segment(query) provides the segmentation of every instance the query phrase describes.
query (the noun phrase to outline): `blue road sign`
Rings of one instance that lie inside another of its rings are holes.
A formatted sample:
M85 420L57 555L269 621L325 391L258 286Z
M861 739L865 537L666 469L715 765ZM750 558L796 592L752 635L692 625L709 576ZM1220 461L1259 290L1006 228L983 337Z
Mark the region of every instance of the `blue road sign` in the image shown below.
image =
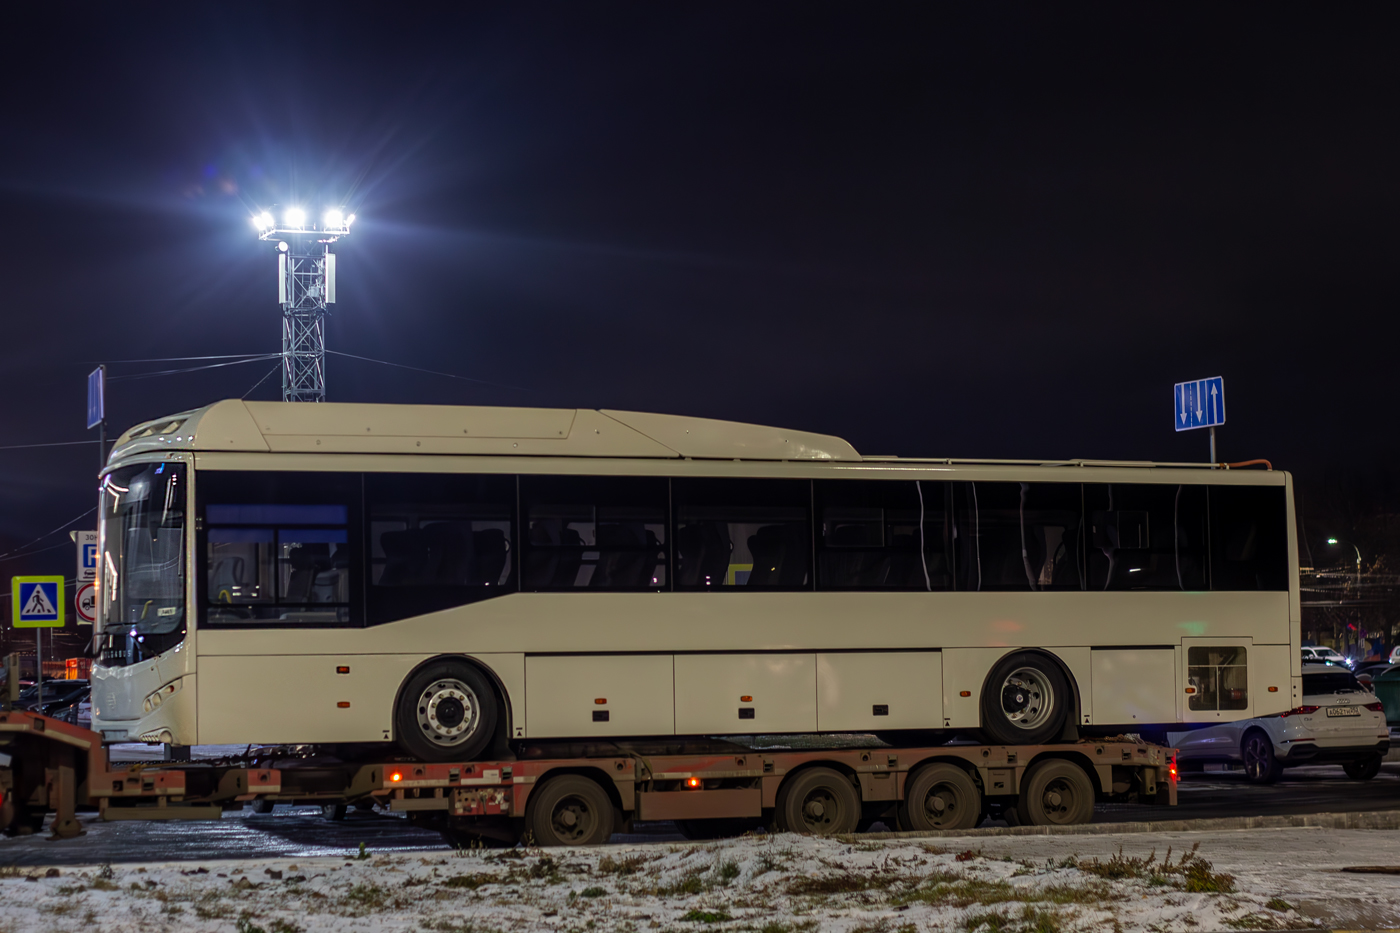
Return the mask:
M87 428L91 429L101 423L105 418L105 367L101 366L89 374L87 382Z
M64 599L63 586L64 580L62 576L41 576L37 577L12 577L14 628L64 627Z
M1175 413L1175 428L1177 432L1220 425L1225 422L1225 404L1223 377L1209 378L1175 384L1174 389Z

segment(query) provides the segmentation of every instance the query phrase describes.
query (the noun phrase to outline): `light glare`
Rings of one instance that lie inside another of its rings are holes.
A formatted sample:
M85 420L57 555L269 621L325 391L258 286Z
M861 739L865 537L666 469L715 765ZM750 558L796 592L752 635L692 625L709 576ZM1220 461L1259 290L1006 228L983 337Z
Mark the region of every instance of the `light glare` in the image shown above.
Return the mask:
M355 222L356 218L356 214L350 214L346 219L346 225L347 227Z
M328 209L324 215L324 223L326 227L340 227L344 222L344 217L342 211L335 209Z
M265 229L272 229L275 225L275 220L273 216L270 212L265 211L258 216L257 221L260 228Z
M1328 538L1326 542L1330 545L1336 545L1339 543L1337 538Z
M290 208L285 212L284 219L288 226L299 228L304 226L306 219L306 213L302 208Z

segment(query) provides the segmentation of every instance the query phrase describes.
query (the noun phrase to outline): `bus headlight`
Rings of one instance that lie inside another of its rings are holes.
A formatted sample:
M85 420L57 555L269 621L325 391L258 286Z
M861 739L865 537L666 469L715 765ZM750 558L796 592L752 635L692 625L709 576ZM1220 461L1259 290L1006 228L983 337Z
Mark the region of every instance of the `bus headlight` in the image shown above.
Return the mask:
M164 701L180 689L180 682L176 681L164 686L146 697L143 705L145 713L149 713L163 704Z

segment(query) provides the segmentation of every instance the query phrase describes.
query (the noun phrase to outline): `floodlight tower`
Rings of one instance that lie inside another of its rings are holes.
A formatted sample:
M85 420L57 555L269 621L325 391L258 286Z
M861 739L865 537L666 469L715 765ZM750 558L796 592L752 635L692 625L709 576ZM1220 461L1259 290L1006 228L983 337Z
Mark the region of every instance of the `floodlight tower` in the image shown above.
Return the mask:
M325 341L324 322L328 305L335 302L335 254L330 251L330 244L349 233L356 216L333 208L325 211L321 224L308 223L306 210L293 206L282 211L281 223L267 210L251 219L262 240L276 243L278 260L278 296L283 312L283 401L321 402L326 400L325 377Z

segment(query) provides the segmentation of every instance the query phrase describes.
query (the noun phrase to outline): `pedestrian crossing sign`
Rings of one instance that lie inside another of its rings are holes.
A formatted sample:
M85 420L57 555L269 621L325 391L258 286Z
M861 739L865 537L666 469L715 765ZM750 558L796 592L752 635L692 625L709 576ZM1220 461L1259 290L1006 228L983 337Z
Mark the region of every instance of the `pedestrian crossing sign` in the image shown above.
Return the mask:
M12 578L13 624L15 628L64 627L65 621L64 577L60 576L17 576Z

